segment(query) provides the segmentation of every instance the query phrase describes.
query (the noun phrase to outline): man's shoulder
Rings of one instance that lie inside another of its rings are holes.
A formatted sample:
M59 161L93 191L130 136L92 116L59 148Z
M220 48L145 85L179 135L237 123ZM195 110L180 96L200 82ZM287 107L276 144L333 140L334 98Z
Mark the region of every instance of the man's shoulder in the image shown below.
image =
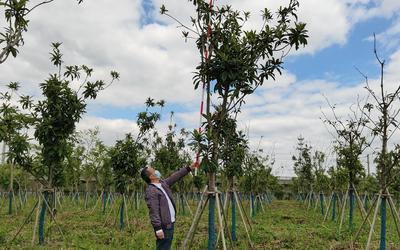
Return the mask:
M146 189L146 193L149 192L159 191L160 189L160 187L155 184L148 184L148 185ZM165 186L169 187L168 186L163 179L162 181L161 179L160 183L161 188L164 188Z
M145 200L152 199L158 195L159 195L159 190L153 185L149 184L146 189L145 192Z
M148 184L148 185L145 191L146 194L152 193L156 191L157 191L157 187L156 186L152 184Z

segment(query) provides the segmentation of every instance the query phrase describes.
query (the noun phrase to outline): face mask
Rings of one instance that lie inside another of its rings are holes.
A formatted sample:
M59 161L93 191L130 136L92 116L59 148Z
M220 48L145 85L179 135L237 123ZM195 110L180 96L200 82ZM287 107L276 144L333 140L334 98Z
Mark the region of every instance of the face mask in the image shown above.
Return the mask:
M157 170L155 170L154 175L159 179L161 179L161 173Z

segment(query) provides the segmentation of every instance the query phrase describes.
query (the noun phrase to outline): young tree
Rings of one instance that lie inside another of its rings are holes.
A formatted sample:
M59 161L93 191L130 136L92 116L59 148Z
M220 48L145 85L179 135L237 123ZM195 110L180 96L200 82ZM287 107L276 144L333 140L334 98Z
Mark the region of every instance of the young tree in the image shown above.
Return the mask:
M237 204L241 204L241 200L237 200L238 195L236 182L243 175L244 171L243 167L246 156L246 152L248 151L248 142L245 137L245 134L237 129L237 121L229 116L224 122L224 129L220 135L221 147L220 149L222 172L228 181L227 194L224 203L224 209L226 214L228 214L228 206L231 205L231 237L233 241L237 241L236 228L236 216ZM250 238L248 238L250 245L252 245Z
M89 196L89 188L90 184L96 177L99 168L102 163L102 159L105 152L98 152L101 148L100 144L103 144L99 138L99 134L100 132L98 127L94 127L96 128L77 132L78 145L82 148L83 152L82 153L83 158L82 164L80 167L82 172L82 176L85 181L85 200L84 205L87 209L87 205Z
M128 185L133 183L133 180L137 178L140 169L146 165L147 161L146 157L150 156L146 151L146 147L149 143L148 133L154 129L156 122L161 118L159 113L150 111L150 108L157 106L164 107L164 101L155 102L153 98L148 98L145 103L146 107L145 111L138 113L137 122L139 129L136 139L133 138L132 134L128 133L123 140L118 140L113 148L110 149L110 164L113 171L114 181L117 190L122 196L122 200L120 208L120 230L124 230L124 213L126 209L125 193L127 192Z
M60 49L61 43L52 43L53 50L51 54L51 61L57 69L57 73L50 75L40 86L44 98L35 102L30 96L21 95L19 102L23 108L30 112L30 117L34 131L34 138L39 143L40 147L41 164L37 165L33 164L33 158L29 153L30 145L28 140L30 139L27 133L20 133L20 131L13 131L13 138L9 144L9 153L8 157L11 162L17 164L30 173L44 186L44 197L40 215L39 234L39 240L40 244L44 244L44 220L47 206L51 208L50 212L54 220L53 208L55 210L55 188L60 187L64 184L65 166L65 160L68 154L68 141L75 130L76 123L80 121L81 117L86 112L86 103L88 99L95 99L99 92L111 85L113 81L119 79L119 74L113 70L110 74L112 79L107 86L103 80L90 81L93 70L85 65L79 66L64 66ZM73 81L79 81L82 75L84 79L77 90L71 87Z
M319 192L319 197L321 213L323 215L325 214L324 195L328 190L329 184L328 176L325 173L326 170L324 165L325 161L325 155L323 152L316 150L313 155L312 159L312 163L315 179L314 185L315 189Z
M4 63L11 54L15 58L19 52L18 48L24 45L24 41L23 37L24 33L28 31L29 20L28 18L30 13L35 9L42 5L49 4L55 0L46 0L39 3L34 4L30 4L30 0L0 0L0 10L2 13L4 9L4 19L8 26L2 27L5 31L0 32L0 64ZM84 0L77 0L78 4L82 3Z
M263 151L254 151L252 152L246 151L244 165L243 177L241 179L241 184L244 191L250 195L250 200L251 214L253 218L258 211L256 205L261 201L260 196L273 189L276 189L277 178L272 175L272 168L274 164L274 159L270 156L262 156L261 153Z
M65 177L66 183L65 181L64 187L69 187L70 189L70 193L74 193L78 192L79 188L80 180L82 174L82 170L81 168L83 160L84 148L78 144L76 139L72 137L67 145L67 149L68 151L67 155L65 159Z
M12 214L14 191L14 165L11 159L19 152L15 152L16 150L20 151L24 148L13 148L11 144L14 140L25 140L26 135L20 137L20 134L25 133L28 128L30 123L33 120L26 114L22 113L22 108L15 104L15 100L14 96L16 95L20 85L16 82L11 82L8 86L8 91L1 93L0 98L2 100L2 104L0 107L0 141L5 145L9 145L11 147L8 153L9 157L7 161L10 168L9 174L10 174L8 191L9 205L8 214Z
M349 226L350 230L353 230L353 218L355 199L360 200L360 198L355 195L356 191L355 187L358 183L359 179L365 175L365 170L359 159L361 155L370 145L372 141L368 141L364 131L369 122L366 116L368 111L364 110L360 113L350 108L350 114L345 117L341 117L337 114L335 105L331 105L328 100L327 102L332 112L333 118L329 118L323 111L322 113L324 118L323 122L327 124L334 129L335 134L331 133L335 139L335 148L337 155L337 167L342 168L348 173L348 187L346 193L346 197L349 196ZM364 213L365 213L362 207L359 209ZM360 201L358 205L361 206Z
M297 146L298 156L292 156L292 160L294 161L294 171L297 177L297 181L301 190L297 191L301 193L307 193L312 192L313 185L315 177L312 170L313 165L312 164L311 146L304 142L304 137L300 136L297 138L298 142Z
M302 136L299 136L298 139L297 152L298 150L298 156L292 156L292 160L294 161L294 171L297 176L295 179L295 183L299 190L297 190L302 197L304 193L307 193L306 198L309 201L308 206L309 208L311 204L315 199L319 199L320 203L321 213L324 214L324 192L326 192L328 188L329 184L328 176L326 175L325 162L325 154L322 152L317 150L313 151L311 146L307 144ZM319 198L315 198L315 192L319 192Z
M394 206L393 201L387 188L399 177L394 175L396 168L399 164L400 158L396 144L390 142L400 125L398 118L400 111L400 85L396 86L393 90L388 90L384 80L384 74L385 60L382 60L378 55L376 47L376 40L374 40L374 55L380 67L379 88L375 89L371 87L367 76L363 74L366 84L365 89L372 98L372 102L367 103L360 109L367 118L370 124L367 125L373 135L379 138L380 148L375 159L377 166L378 175L380 190L376 204L375 213L376 215L380 204L381 208L381 223L380 250L386 249L386 212L388 203L395 221L400 224L400 218ZM373 225L375 224L376 216L373 220L367 245L367 249L370 245L373 229ZM398 230L398 235L400 238L400 230ZM355 238L357 241L358 234Z
M197 16L191 18L191 27L180 23L184 29L183 34L185 38L195 37L197 47L201 56L201 61L197 67L194 78L195 90L201 85L207 90L205 133L206 147L201 147L202 167L209 175L207 202L209 199L209 237L208 248L212 250L215 246L215 214L216 178L216 174L220 158L219 149L222 142L220 140L224 122L232 112L240 110L241 106L245 102L245 97L251 94L268 79L274 79L276 74L281 72L284 57L293 46L296 50L301 46L307 44L307 33L304 23L298 22L296 13L299 3L295 0L291 0L287 7L279 8L276 17L266 8L263 13L264 23L260 31L250 30L245 30L244 25L251 13L236 11L230 6L215 7L212 0L208 3L203 0L190 1L195 6ZM197 224L195 219L182 247L188 247ZM213 113L211 109L211 92L215 93L220 101ZM162 5L160 13L172 17L166 8ZM217 129L212 130L216 124ZM222 216L218 216L221 221Z
M152 163L156 169L159 169L161 173L166 177L177 169L185 165L189 165L191 161L187 148L185 143L189 134L184 128L180 130L179 135L175 130L177 125L172 122L174 112L171 112L170 123L168 126L168 130L164 138L157 134L153 144L154 159ZM178 202L180 210L183 214L186 214L186 194L185 194L190 187L191 183L191 179L183 179L174 186L178 188Z
M96 144L96 148L95 152L98 152L98 161L99 167L97 170L96 176L96 180L98 184L100 189L102 190L103 208L103 213L105 213L106 209L107 201L108 197L107 196L107 192L110 192L112 187L114 183L114 178L112 169L111 165L110 152L110 148L105 146L104 143L100 142Z
M120 208L120 230L123 230L125 226L124 219L124 213L126 210L125 206L126 206L125 194L127 191L128 186L132 181L132 179L136 178L138 174L140 168L146 164L146 159L142 153L143 149L141 145L136 143L131 134L127 134L123 140L118 140L115 145L110 151L110 159L111 167L113 171L115 180L116 191L120 193L122 197L122 200Z

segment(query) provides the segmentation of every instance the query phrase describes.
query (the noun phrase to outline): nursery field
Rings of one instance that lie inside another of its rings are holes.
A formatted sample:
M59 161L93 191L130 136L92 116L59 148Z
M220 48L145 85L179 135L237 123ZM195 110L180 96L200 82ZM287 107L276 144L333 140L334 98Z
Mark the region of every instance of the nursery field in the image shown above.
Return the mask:
M137 209L133 201L127 201L127 214L124 229L120 231L118 211L120 202L117 197L106 209L105 214L99 202L95 207L96 202L95 198L89 199L86 210L83 200L73 200L65 197L60 204L56 217L57 224L48 220L50 216L46 217L46 244L38 247L36 235L35 243L31 244L35 218L35 213L12 243L10 241L23 223L35 203L33 199L27 201L25 208L18 210L14 215L8 215L5 199L1 201L0 226L0 248L5 249L155 249L155 240L148 217L147 208L142 200ZM250 218L252 225L251 237L256 249L362 249L362 243L366 241L368 232L363 232L361 244L351 247L351 233L345 220L341 235L338 234L338 222L328 222L322 223L323 217L317 206L307 209L306 205L298 201L276 200L269 204L265 203L254 216ZM190 226L192 216L186 207L185 213L178 213L175 230L173 250L183 241L184 237ZM207 212L203 216L193 242L192 249L207 249ZM244 228L238 215L237 249L249 249ZM388 249L400 249L400 240L395 238L395 229L388 219ZM379 243L379 226L378 225L373 243L376 248ZM354 235L360 222L356 212ZM189 200L192 212L195 210L195 201ZM249 215L249 203L244 201L244 205ZM59 234L58 224L64 235Z
M173 216L170 199L173 191L178 208L172 249L330 249L334 250L357 249L400 250L400 75L400 32L398 26L399 1L305 1L226 1L204 0L133 1L43 0L0 0L0 64L0 249L156 249L156 240L143 196L145 186L154 185L148 193L154 228L170 223ZM171 242L167 239L157 242L169 247ZM163 233L156 229L159 238Z

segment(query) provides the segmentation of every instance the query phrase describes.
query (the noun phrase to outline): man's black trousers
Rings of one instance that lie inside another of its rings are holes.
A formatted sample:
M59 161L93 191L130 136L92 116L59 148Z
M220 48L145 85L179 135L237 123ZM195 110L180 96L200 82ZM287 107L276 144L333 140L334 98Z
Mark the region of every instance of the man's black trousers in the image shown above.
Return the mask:
M172 224L172 227L168 229L164 228L163 229L164 235L164 239L160 240L161 239L157 239L156 244L156 249L159 250L170 250L171 248L172 243L173 239L174 229L174 224Z

